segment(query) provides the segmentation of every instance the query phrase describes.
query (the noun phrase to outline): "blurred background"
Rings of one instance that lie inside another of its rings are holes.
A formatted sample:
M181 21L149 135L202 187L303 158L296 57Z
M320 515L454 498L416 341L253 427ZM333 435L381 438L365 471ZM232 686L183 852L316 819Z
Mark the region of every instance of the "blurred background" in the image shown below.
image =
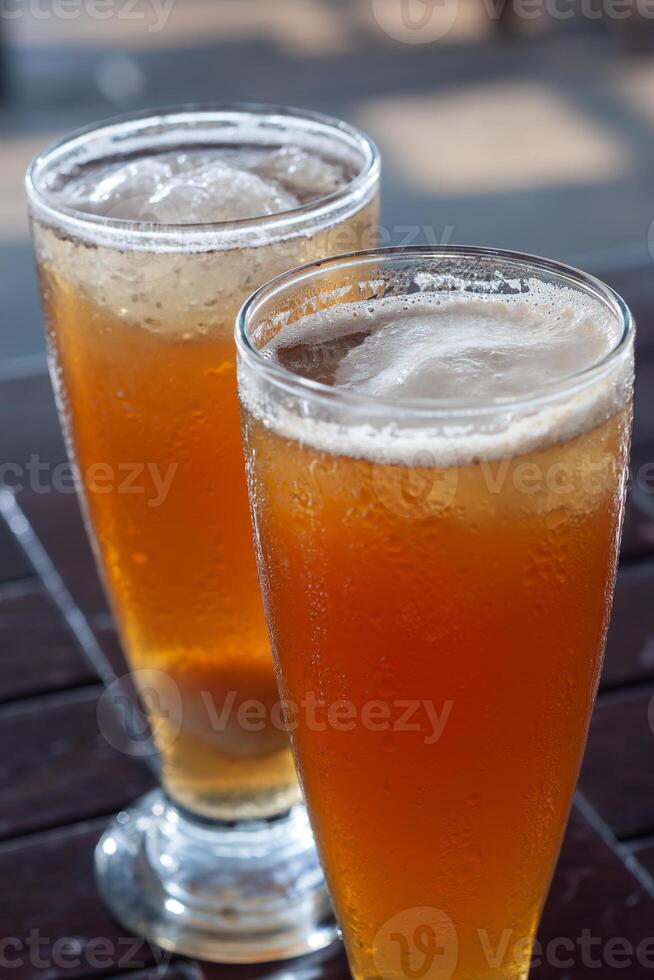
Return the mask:
M45 369L43 334L29 241L23 187L25 165L44 145L71 130L122 112L189 102L253 101L294 105L338 116L369 131L384 155L382 229L385 242L495 245L560 258L599 274L623 292L639 320L639 370L632 479L607 659L578 798L541 931L544 940L595 935L654 943L654 462L654 0L0 0L0 463L24 466L33 459L55 476L65 457ZM143 762L123 754L99 732L96 711L107 652L120 665L121 654L72 493L28 489L15 499L0 485L0 776L4 792L0 815L0 929L6 938L31 936L35 925L45 945L45 967L24 956L13 980L123 980L133 962L125 958L124 937L102 908L93 884L92 853L109 817L153 785ZM200 972L188 964L151 968L158 951L138 945L136 980L252 980L256 977L346 980L345 963ZM576 960L574 971L545 957L532 975L539 980L581 980L615 975ZM77 966L56 966L53 950L64 937L82 957ZM92 967L87 952L97 936L109 942L113 956ZM652 978L653 958L630 966L629 980Z
M493 244L558 257L590 268L639 263L648 258L654 212L654 2L647 0L81 0L0 0L2 95L0 101L0 301L5 323L0 336L0 359L42 359L42 334L27 235L22 178L27 161L46 143L73 129L130 109L200 101L266 101L308 107L341 117L368 130L379 144L385 159L383 221L387 241ZM20 364L5 365L13 374Z

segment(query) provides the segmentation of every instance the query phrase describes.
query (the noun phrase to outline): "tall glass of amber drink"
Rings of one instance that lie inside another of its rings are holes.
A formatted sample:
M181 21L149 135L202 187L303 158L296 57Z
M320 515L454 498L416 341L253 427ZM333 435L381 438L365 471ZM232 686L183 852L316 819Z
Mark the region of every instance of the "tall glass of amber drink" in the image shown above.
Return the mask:
M630 438L634 331L628 309L611 290L590 277L554 262L493 250L450 248L373 251L304 267L257 291L240 313L237 335L248 476L263 592L300 778L355 979L525 980L540 914L568 817L599 677L614 584Z
M182 109L127 117L75 134L44 152L29 167L27 185L53 381L99 564L137 687L142 689L160 754L163 788L110 828L97 853L99 887L118 918L169 948L211 959L246 960L276 958L319 947L334 938L334 930L283 724L277 718L278 696L254 560L240 436L233 326L238 307L253 289L300 262L370 243L376 227L379 165L376 149L363 134L338 121L294 110L248 106Z

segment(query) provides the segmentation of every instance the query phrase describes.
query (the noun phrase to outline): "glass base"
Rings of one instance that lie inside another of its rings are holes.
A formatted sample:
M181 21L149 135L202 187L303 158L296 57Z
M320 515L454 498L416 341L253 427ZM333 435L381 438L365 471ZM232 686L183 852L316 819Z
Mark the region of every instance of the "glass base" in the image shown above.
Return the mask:
M96 876L100 894L115 917L134 933L142 935L167 950L208 961L242 963L285 959L324 948L337 939L337 930L305 809L300 805L276 820L224 825L199 821L175 807L159 789L138 801L130 810L119 814L102 837L96 849Z

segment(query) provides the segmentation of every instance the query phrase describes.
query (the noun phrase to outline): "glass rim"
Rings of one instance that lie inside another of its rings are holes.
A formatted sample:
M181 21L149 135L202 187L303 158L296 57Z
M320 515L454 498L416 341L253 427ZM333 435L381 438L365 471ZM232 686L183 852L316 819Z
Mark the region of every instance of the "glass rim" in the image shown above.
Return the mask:
M629 354L635 332L635 322L630 309L619 293L596 277L565 263L528 253L480 246L449 246L416 245L384 247L346 253L303 264L276 277L252 293L240 308L235 325L235 340L239 357L251 368L291 395L301 394L324 404L342 404L375 417L397 421L403 419L426 419L464 418L510 410L516 411L539 407L568 394L573 395L610 374L615 362ZM458 256L467 256L491 259L531 266L535 275L546 270L600 300L616 317L622 331L611 349L593 364L546 384L531 394L499 397L475 401L470 398L384 399L329 385L295 373L267 357L254 345L248 331L251 321L263 304L289 287L316 278L339 265L356 266L382 260L386 262L416 258L446 259Z
M287 229L290 237L295 227L320 218L328 218L331 213L356 203L378 184L381 167L381 157L376 144L364 131L342 120L325 114L288 106L260 103L192 103L120 114L75 130L47 145L32 159L26 170L25 185L28 202L38 212L38 217L56 225L78 226L87 232L91 229L114 235L131 243L145 235L149 243L165 243L175 238L187 238L194 235L209 238L218 233L268 232L274 236ZM233 220L179 223L158 223L109 217L79 210L53 201L48 189L40 186L40 182L57 159L82 147L95 137L118 135L123 129L138 131L139 127L149 122L154 126L173 128L196 118L207 123L233 120L249 116L271 122L285 120L305 128L312 124L347 141L362 153L362 169L340 189L297 207L265 215Z

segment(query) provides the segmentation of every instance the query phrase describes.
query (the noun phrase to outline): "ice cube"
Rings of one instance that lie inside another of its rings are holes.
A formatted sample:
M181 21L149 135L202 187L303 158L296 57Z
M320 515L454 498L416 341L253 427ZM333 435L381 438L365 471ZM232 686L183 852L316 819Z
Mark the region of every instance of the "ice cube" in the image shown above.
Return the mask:
M62 203L70 207L90 213L130 220L139 219L142 208L160 188L172 179L173 172L170 161L163 158L148 157L117 165L90 166L75 177L68 180L59 193Z
M178 209L180 216L178 220L182 223L195 222L228 221L264 216L294 209L299 205L298 199L272 180L266 181L256 174L236 168L217 158L200 160L186 170L180 172L157 191L152 198L153 206L164 205Z
M312 200L329 195L344 185L345 175L342 168L296 146L291 144L284 146L268 155L253 168L262 177L276 180L305 201Z
M299 199L272 178L265 179L257 174L221 159L218 153L195 153L182 151L137 159L127 163L87 167L78 175L68 180L57 194L64 205L83 211L118 219L166 224L227 221L259 217L290 210L299 206Z

